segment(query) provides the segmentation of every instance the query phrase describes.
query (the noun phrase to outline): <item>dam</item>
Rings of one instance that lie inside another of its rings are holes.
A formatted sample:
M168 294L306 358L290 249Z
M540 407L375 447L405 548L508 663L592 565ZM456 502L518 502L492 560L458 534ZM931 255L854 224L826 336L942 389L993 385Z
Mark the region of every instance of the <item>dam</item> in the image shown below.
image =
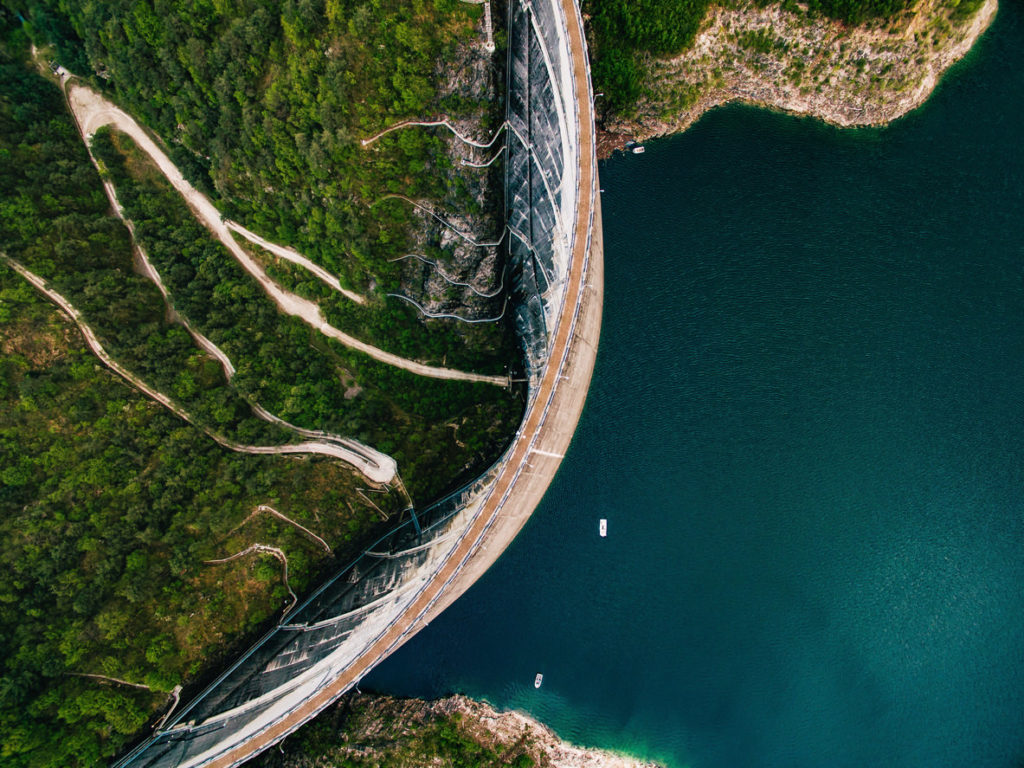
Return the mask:
M293 610L194 699L178 710L149 738L117 763L118 768L187 768L236 766L287 736L357 684L374 667L459 596L497 559L531 514L551 482L575 430L593 371L601 318L603 262L591 83L582 18L574 0L512 0L509 6L505 186L512 298L529 381L527 409L515 439L500 459L479 479L416 514L377 543Z

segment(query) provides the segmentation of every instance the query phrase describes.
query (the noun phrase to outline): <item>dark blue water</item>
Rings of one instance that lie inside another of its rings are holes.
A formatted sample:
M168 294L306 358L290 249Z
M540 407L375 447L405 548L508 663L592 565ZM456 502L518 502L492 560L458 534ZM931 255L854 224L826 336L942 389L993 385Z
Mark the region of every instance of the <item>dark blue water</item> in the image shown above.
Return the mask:
M607 274L605 326L591 395L573 447L547 497L515 544L470 592L369 678L365 686L420 696L460 691L533 713L570 740L660 759L674 766L914 766L1019 766L1024 764L1024 202L1024 20L1020 4L1007 0L995 27L924 108L887 129L847 131L747 108L717 110L683 136L649 145L646 156L616 158L602 166ZM600 517L609 518L609 538L596 535ZM545 674L540 692L531 685L537 671Z

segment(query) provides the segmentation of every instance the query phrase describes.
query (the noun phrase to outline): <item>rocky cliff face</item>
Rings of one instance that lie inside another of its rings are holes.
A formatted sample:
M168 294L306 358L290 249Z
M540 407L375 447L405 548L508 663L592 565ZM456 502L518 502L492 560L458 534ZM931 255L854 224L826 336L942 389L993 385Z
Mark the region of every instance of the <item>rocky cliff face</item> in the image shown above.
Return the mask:
M709 109L734 100L819 118L840 126L884 124L921 105L934 88L941 74L953 63L963 57L996 16L997 0L984 0L973 13L963 13L963 5L944 0L923 0L894 20L852 27L800 10L793 12L774 4L763 7L749 0L711 8L691 49L674 58L647 60L649 79L647 93L633 116L608 118L605 127L609 133L644 139L683 130Z
M433 315L449 314L472 320L495 317L501 313L504 299L502 276L504 267L503 246L478 247L469 240L488 244L500 239L503 229L503 163L501 157L487 167L475 167L489 162L504 144L500 137L491 148L479 148L469 145L444 128L432 128L440 147L433 171L447 180L448 193L442 201L421 201L438 216L421 209L416 212L418 223L413 238L414 253L422 258L405 259L402 282L406 295L420 303L426 312ZM453 108L436 119L447 119L462 135L477 142L487 143L501 123L504 105L501 59L503 55L487 51L476 39L459 46L456 56L437 72L440 102Z
M586 749L571 745L559 739L555 733L541 723L519 712L500 713L485 703L474 701L462 696L455 696L431 704L441 710L461 715L464 726L473 737L485 743L489 741L508 746L519 744L525 753L533 759L536 765L552 768L658 768L657 764L597 749Z

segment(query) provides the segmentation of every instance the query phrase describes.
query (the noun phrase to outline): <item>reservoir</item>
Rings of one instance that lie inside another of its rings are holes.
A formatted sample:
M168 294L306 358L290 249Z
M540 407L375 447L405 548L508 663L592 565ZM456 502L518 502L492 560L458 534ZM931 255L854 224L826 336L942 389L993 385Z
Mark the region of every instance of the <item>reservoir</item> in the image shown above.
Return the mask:
M843 130L743 106L716 110L680 137L649 143L644 156L621 155L602 164L606 276L604 328L591 393L572 446L545 500L512 546L469 592L366 679L363 688L428 697L458 692L531 713L572 742L615 749L682 768L877 766L908 768L963 766L1019 768L1024 760L1024 12L1020 3L1006 0L993 27L922 108L886 129Z

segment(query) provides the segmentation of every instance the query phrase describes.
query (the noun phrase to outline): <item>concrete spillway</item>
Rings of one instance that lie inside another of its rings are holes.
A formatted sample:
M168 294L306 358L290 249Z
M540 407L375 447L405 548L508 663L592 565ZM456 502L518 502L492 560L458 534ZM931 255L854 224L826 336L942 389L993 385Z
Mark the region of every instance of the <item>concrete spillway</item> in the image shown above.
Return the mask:
M591 93L582 22L574 0L512 0L509 15L508 149L506 161L507 213L516 319L528 365L530 398L516 441L483 477L426 510L371 547L361 558L318 590L146 742L120 761L122 768L179 768L235 766L281 739L333 702L474 582L510 542L542 497L572 437L593 368L600 318L602 283L600 220Z

